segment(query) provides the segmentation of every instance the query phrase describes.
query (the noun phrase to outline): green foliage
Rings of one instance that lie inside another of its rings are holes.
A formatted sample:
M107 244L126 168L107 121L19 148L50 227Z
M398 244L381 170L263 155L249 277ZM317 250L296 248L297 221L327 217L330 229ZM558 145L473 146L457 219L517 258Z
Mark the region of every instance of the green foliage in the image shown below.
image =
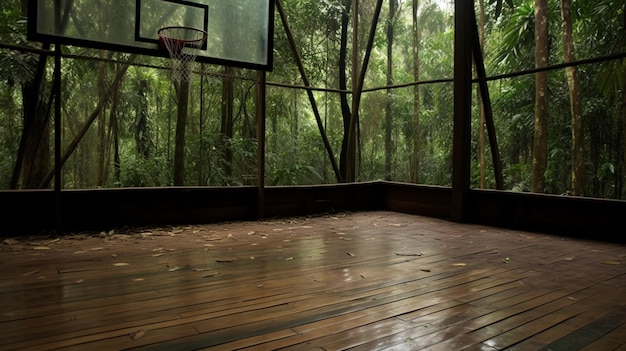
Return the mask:
M63 58L63 153L84 126L92 113L99 113L63 168L66 188L168 186L172 184L175 125L177 106L174 88L170 81L168 60L149 57L137 57L112 95L105 96L123 63L133 60L128 54L64 46L64 53L82 58ZM452 169L453 91L451 82L419 85L418 111L414 110L414 91L411 85L385 90L387 62L385 29L389 4L385 1L368 69L359 112L358 180L388 179L404 182L411 181L414 161L418 158L420 183L450 186ZM222 135L223 67L204 65L196 67L187 119L185 185L232 186L256 184L257 143L254 89L256 71L234 70L232 138ZM624 198L626 191L622 186L625 177L622 99L626 74L625 60L613 60L579 67L583 91L586 196ZM268 85L267 90L266 151L266 185L289 185L331 183L336 180L305 90ZM489 82L497 138L503 168L505 190L529 191L534 124L534 76L530 74ZM310 84L317 88L338 89L341 18L352 2L338 0L282 0ZM488 74L505 74L534 68L534 1L490 0L486 2L485 55ZM22 86L33 76L37 55L24 50L0 49L0 188L8 188L18 153L23 119ZM624 2L608 0L578 0L573 2L576 58L591 58L625 52ZM571 186L571 122L568 89L564 69L549 73L549 162L546 177L547 193L568 194ZM447 80L453 76L453 14L436 1L421 1L418 13L420 80ZM394 21L393 82L397 85L413 82L412 2L404 0ZM339 94L332 90L314 92L324 129L338 163L344 133ZM289 85L303 84L279 17L275 16L274 71L268 74L268 81ZM5 1L0 7L0 43L35 47L39 44L27 42L25 22L20 13L20 1ZM563 62L559 1L550 0L550 64ZM473 108L471 185L480 185L478 110L477 103ZM375 1L360 1L359 59L362 59ZM385 106L391 101L392 118L391 172L385 172ZM486 185L495 186L490 150L487 145ZM49 92L52 72L49 65L41 94ZM351 87L352 64L348 58L347 87ZM101 98L105 101L103 111L95 111ZM419 153L414 155L413 142L418 141ZM418 116L419 130L413 129Z

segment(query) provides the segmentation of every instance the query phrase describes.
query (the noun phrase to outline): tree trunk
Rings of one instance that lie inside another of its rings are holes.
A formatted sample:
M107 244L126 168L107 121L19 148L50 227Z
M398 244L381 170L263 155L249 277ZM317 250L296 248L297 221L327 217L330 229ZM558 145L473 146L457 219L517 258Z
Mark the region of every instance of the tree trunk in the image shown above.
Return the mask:
M24 111L24 122L21 149L21 164L15 166L23 168L21 172L18 171L14 172L14 188L17 188L19 173L23 174L22 181L22 188L29 189L39 188L42 180L50 168L50 130L47 105L40 95L40 87L43 80L43 76L28 83L23 87L22 92Z
M230 142L233 136L234 94L234 81L233 74L234 72L232 67L225 67L225 76L222 83L222 93L221 122L220 137L222 153L221 162L225 180L224 186L229 182L228 180L232 175L232 160L233 156Z
M357 140L357 127L359 123L359 112L358 95L360 94L358 84L359 61L358 63L359 53L358 37L359 31L359 0L352 0L352 47L351 64L352 90L351 113L347 135L346 168L346 177L343 179L347 182L355 182L357 177L356 172Z
M339 59L339 87L342 92L340 95L343 126L343 132L342 145L340 155L340 168L341 179L345 181L347 178L347 161L348 139L349 129L351 117L350 105L348 99L348 95L345 91L347 90L347 53L348 33L351 5L351 0L343 0L343 9L341 21L341 29Z
M137 154L144 159L148 159L150 155L150 129L148 117L148 81L144 79L139 79L137 82L137 97L137 104L135 113L134 134Z
M178 106L177 119L176 123L175 138L174 163L174 186L184 186L184 174L185 168L184 164L185 152L185 144L186 124L188 111L189 97L189 81L182 78L177 88Z
M106 186L108 181L111 154L111 150L112 140L114 132L117 128L117 103L119 90L117 88L116 90L111 98L111 102L108 125L106 133L105 149L103 167L102 184Z
M622 169L622 176L621 181L618 186L615 193L615 197L623 199L626 195L623 192L624 184L626 184L626 79L622 79L622 107L621 111L622 121L622 144L623 142L622 151L623 156ZM626 4L622 8L622 34L626 37ZM626 57L622 61L622 67L626 67ZM622 51L626 51L626 42L622 46Z
M41 54L32 80L22 85L23 117L23 129L11 183L11 189L16 189L20 188L20 180L22 177L21 188L38 188L43 175L48 171L50 155L49 146L50 140L50 136L47 111L44 110L45 103L40 96L41 87L45 79L46 66L48 57L48 54ZM50 44L46 43L42 45L42 50L50 50Z
M104 155L106 123L106 109L104 108L100 110L97 119L97 126L96 155L95 160L96 164L95 171L95 183L96 187L100 187L103 183L102 179L104 170ZM103 100L103 98L106 93L106 84L105 80L106 72L106 63L100 60L97 64L97 83L99 100ZM102 57L103 52L100 52L100 56Z
M542 194L545 190L545 172L547 168L547 140L548 98L547 73L543 71L535 74L535 105L534 128L534 136L532 160L531 191ZM549 46L548 39L548 7L547 0L535 0L535 68L542 68L547 66Z
M393 90L389 87L394 84L393 75L393 52L394 30L394 25L398 4L398 0L389 0L389 16L386 29L387 47L387 69L386 73L387 83L385 115L385 180L392 180L392 169L393 146L392 140L393 118L393 109L392 102Z
M576 66L571 66L566 68L566 73L569 91L570 105L572 124L572 195L580 196L584 196L584 157L583 150L584 146L582 106L582 95L580 89L580 79L578 70ZM564 59L566 63L575 61L574 46L571 10L571 0L561 0L561 9L563 33Z
M411 180L414 183L419 183L420 153L420 113L419 85L415 84L413 90L413 150ZM413 25L412 29L413 45L413 78L415 82L418 82L420 78L419 61L419 41L418 16L419 0L412 0L412 21Z

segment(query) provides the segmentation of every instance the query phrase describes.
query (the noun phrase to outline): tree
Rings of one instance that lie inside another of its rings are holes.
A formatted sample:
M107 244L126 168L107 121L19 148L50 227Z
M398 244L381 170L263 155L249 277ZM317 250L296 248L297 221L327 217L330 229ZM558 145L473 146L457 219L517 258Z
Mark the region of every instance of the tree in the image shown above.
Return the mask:
M16 189L20 187L20 178L22 188L39 188L46 174L50 168L50 136L49 113L53 95L49 89L47 95L44 89L46 81L46 68L48 60L48 53L42 53L38 55L25 55L26 61L17 67L26 67L32 74L25 75L24 79L20 81L23 106L23 126L22 135L12 177L11 188ZM42 50L49 50L51 46L48 42L41 45ZM22 16L26 16L26 5L22 7ZM23 5L28 1L23 0Z
M386 75L387 89L385 111L385 179L390 180L392 179L392 172L391 167L393 151L392 135L393 123L393 89L390 87L394 84L393 73L393 55L394 29L398 8L398 0L389 0L389 11L386 29L387 47L387 68Z
M348 173L348 151L350 123L352 116L348 99L348 95L345 91L347 90L347 73L348 41L349 25L351 6L351 0L342 0L343 5L343 9L341 17L341 27L338 69L339 79L339 88L342 92L340 94L342 118L343 124L343 135L340 156L340 165L339 167L342 181L347 181Z
M584 165L584 152L583 148L584 142L582 117L582 95L580 89L580 78L577 66L570 66L565 69L569 91L570 108L572 124L572 170L571 174L572 180L572 195L576 195L580 196L584 195L584 176L585 172ZM561 11L563 34L563 42L564 62L569 63L575 61L572 17L571 4L571 0L561 0Z
M411 160L413 164L411 168L411 181L414 183L418 183L420 179L419 174L420 166L420 145L421 141L420 136L420 92L419 85L415 84L413 88L413 144ZM420 33L418 23L418 18L419 0L412 0L412 45L413 78L414 82L418 82L420 78L419 59L419 53Z
M540 71L535 74L535 105L534 128L534 136L532 156L532 165L531 188L532 192L543 193L545 190L545 172L547 168L547 145L548 113L548 83L546 71ZM535 68L540 69L545 68L548 63L549 40L548 37L548 0L535 0Z

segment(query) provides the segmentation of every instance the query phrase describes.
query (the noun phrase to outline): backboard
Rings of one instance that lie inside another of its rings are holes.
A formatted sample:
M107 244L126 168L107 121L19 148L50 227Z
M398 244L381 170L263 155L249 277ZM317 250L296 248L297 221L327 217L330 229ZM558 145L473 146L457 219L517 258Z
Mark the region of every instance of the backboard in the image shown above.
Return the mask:
M207 42L198 51L197 61L263 70L272 70L274 0L29 0L29 40L48 42L162 57L167 57L169 53L159 48L157 31L161 28L172 26L184 26L202 29L208 32Z

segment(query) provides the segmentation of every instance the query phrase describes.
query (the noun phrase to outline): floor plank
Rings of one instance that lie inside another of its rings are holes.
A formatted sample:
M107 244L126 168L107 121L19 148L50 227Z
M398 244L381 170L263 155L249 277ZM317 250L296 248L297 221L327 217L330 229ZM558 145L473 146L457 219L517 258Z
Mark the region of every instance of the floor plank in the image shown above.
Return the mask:
M513 230L455 223L431 218L381 211L262 221L131 229L101 233L79 233L62 237L42 236L22 237L0 243L0 294L0 350L353 350L614 350L626 349L626 271L624 246Z

